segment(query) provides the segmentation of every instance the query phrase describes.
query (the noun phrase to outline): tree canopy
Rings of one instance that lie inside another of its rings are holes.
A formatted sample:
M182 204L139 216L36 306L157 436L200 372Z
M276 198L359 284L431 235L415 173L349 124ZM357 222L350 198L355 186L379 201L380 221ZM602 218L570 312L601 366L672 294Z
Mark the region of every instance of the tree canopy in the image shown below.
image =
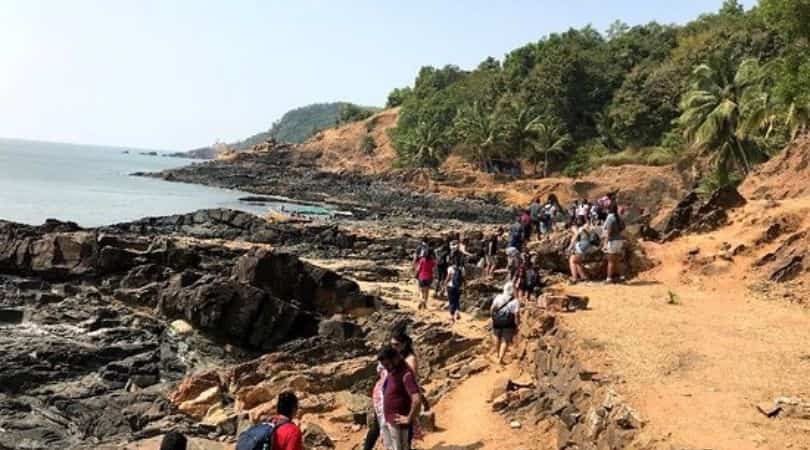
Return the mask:
M577 173L592 160L629 149L639 155L681 151L687 146L710 147L742 143L764 155L778 150L798 130L806 129L810 104L810 0L761 0L758 6L748 11L736 0L718 1L718 10L680 26L654 23L633 26L617 20L603 33L589 26L549 35L508 52L501 60L488 56L471 71L454 66L421 68L412 86L392 91L387 106L401 106L399 124L390 132L402 164L436 167L453 151L486 168L488 160L508 158L542 161L546 171L567 169L566 173ZM728 101L737 101L739 123L715 122L726 137L706 142L697 139L695 124L704 118L694 108L718 108L727 113ZM755 66L766 75L741 98L731 99L728 94L735 90L734 75ZM725 78L714 85L728 92L712 92L716 100L705 98L706 79L698 87L697 74ZM728 164L729 170L748 170L747 164ZM756 101L749 97L756 90Z

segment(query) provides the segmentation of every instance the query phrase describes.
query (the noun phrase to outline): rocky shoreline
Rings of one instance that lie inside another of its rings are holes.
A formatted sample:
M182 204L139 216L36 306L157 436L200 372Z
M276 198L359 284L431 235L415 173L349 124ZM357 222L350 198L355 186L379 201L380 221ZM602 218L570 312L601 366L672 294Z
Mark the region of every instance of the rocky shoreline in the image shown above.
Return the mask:
M494 200L485 202L479 199L454 200L441 197L437 195L414 192L403 185L402 180L374 177L353 173L333 173L319 170L313 160L306 159L291 149L280 148L267 152L249 152L237 154L234 159L209 161L156 173L137 173L132 175L154 177L174 182L183 182L244 191L257 195L283 197L304 201L330 204L352 212L356 219L415 219L423 221L446 220L457 220L469 223L504 223L512 218L512 210Z

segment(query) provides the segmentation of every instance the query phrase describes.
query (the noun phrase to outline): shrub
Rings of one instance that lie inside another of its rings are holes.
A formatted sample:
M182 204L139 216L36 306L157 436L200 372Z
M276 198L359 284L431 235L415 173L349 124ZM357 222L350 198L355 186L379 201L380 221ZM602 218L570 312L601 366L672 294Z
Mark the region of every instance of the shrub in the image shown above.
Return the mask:
M361 151L365 154L369 155L373 154L377 146L372 136L367 134L362 138L360 146Z

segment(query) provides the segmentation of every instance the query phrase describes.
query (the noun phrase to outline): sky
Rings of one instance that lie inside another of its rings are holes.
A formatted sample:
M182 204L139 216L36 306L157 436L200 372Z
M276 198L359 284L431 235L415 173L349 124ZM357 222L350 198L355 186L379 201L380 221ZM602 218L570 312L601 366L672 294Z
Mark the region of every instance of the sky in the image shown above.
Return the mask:
M498 0L328 0L220 0L0 0L0 137L171 150L181 150L237 140L266 129L287 110L315 102L342 101L381 106L393 88L411 84L420 66L452 64L471 69L489 55L501 59L508 51L552 33L590 24L602 32L617 18L631 25L655 21L680 24L719 8L723 0ZM743 0L745 7L752 7L756 0Z

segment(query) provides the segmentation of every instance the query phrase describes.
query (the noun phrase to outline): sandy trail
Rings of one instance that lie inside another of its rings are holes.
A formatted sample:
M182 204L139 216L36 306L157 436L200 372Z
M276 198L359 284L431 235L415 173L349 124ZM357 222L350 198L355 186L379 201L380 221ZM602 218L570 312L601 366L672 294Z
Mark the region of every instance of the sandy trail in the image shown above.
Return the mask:
M648 420L647 431L657 436L669 436L674 448L726 450L768 449L810 449L810 422L792 419L769 419L757 411L755 404L771 401L780 396L809 398L810 393L810 312L804 307L784 301L768 301L748 290L747 283L756 278L749 272L754 256L734 258L731 262L720 259L697 267L688 261L688 253L712 254L725 242L745 242L747 227L741 219L735 225L707 235L691 236L663 246L651 245L647 249L662 264L638 280L623 286L597 284L572 286L568 291L589 296L591 310L564 317L564 323L575 331L583 345L583 357L604 373L618 375L622 381L621 390ZM675 304L670 303L670 294L674 294Z

